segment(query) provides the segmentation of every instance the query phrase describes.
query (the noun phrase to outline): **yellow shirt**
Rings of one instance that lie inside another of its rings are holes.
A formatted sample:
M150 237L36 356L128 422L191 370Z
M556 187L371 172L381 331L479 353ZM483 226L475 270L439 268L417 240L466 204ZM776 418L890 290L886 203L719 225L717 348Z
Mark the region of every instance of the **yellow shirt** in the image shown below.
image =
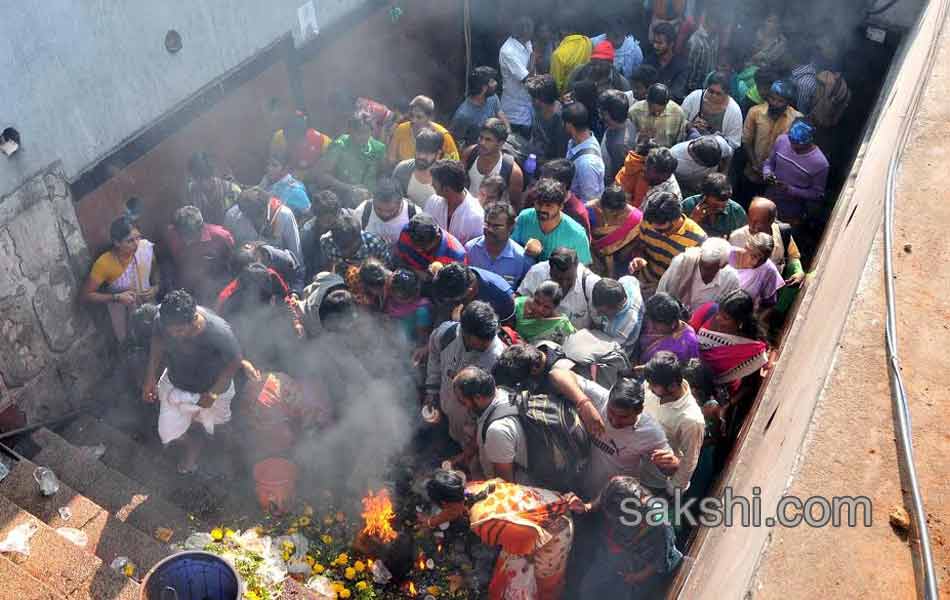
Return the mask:
M112 251L107 251L98 258L93 265L91 270L90 277L98 286L104 283L110 284L119 278L123 274L131 260L123 265L115 256Z
M592 51L592 43L588 37L575 33L564 38L552 54L551 59L550 72L556 82L559 92L564 93L570 73L577 67L589 62Z
M390 157L394 154L396 162L402 161L415 157L415 135L412 130L411 122L407 121L399 124L394 130L390 143ZM460 160L456 144L452 136L444 126L431 121L428 126L444 135L443 154L445 159Z

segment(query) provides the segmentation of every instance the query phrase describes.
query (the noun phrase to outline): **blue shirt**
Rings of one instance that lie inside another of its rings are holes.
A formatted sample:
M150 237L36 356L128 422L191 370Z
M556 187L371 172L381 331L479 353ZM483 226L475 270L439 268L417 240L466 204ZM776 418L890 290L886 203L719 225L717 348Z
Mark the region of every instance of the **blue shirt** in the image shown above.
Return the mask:
M561 221L557 227L549 233L545 233L541 230L535 208L530 208L522 211L518 216L511 238L523 246L531 238L539 240L542 244L542 252L537 258L538 262L547 260L555 249L559 247L567 247L575 250L580 262L586 265L590 264L592 259L588 239L584 227L566 214L561 212Z
M601 314L596 314L594 319L595 327L601 330L620 344L629 353L634 349L639 337L645 311L644 304L638 280L631 276L622 276L618 281L623 287L627 297L624 307L611 318Z
M497 95L493 95L486 98L485 104L481 106L474 105L468 97L463 101L456 110L449 126L450 130L460 149L477 142L481 127L486 120L497 115L500 109L500 101Z
M474 267L470 267L478 280L478 288L476 299L486 302L492 306L501 321L505 321L513 318L515 309L514 300L514 290L502 277L490 271Z
M614 66L623 76L629 80L636 69L642 64L644 56L639 41L632 35L627 35L623 43L619 48L615 48ZM591 42L594 47L600 42L607 39L606 33L591 38Z
M510 284L512 288L517 288L524 276L534 263L531 258L525 256L523 247L515 241L510 239L497 258L493 258L486 249L484 236L480 236L469 241L466 246L470 266L490 271L500 276Z
M566 156L575 166L575 175L570 189L585 203L600 198L605 188L604 178L605 174L605 166L601 154L600 144L592 133L589 138L580 144L575 144L573 139L569 140ZM596 150L595 154L586 154L573 158L587 148Z
M287 175L270 186L270 193L276 196L289 208L297 215L303 214L310 209L311 205L305 186L291 175Z

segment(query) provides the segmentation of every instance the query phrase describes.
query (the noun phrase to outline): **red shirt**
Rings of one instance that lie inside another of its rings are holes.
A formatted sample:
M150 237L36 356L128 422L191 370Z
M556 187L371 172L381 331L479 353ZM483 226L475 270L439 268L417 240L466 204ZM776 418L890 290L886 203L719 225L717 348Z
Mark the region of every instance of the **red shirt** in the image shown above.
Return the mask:
M198 302L209 306L229 277L228 272L228 265L235 242L231 233L221 226L205 223L199 241L187 246L172 225L168 227L165 242L174 265L175 273L172 279L176 287L183 287L198 297Z
M591 234L591 226L590 219L587 207L575 193L568 191L568 197L563 208L563 212L568 215L584 227L586 233L589 241Z

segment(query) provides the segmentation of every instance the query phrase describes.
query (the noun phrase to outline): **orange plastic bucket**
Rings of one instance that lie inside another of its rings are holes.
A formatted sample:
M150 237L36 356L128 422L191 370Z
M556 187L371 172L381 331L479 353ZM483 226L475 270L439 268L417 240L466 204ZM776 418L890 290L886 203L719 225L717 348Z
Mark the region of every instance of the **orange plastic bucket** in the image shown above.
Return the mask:
M274 457L263 460L255 464L253 472L258 500L263 510L281 513L288 511L294 499L298 470L295 464L283 458Z

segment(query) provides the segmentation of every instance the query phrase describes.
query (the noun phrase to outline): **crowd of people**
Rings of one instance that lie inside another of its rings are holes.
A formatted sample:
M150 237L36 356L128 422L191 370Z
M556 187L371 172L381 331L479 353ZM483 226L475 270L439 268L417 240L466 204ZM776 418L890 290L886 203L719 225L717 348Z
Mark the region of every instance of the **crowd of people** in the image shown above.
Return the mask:
M420 94L401 109L363 98L335 98L354 112L337 138L317 131L300 111L272 136L265 178L249 186L221 176L207 153L192 155L181 204L157 245L142 237L135 210L117 217L109 229L113 247L97 259L82 291L84 301L106 305L119 344L146 348L148 360L140 377L143 401L159 405L158 430L163 444L182 443L181 472L195 470L209 434L231 422L231 400L263 380L268 406L279 404L280 389L306 396L288 381L313 379L313 364L348 351L353 362L390 347L416 385L417 404L409 406L427 448L452 465L432 474L427 493L444 510L423 527L464 517L486 543L503 547L490 588L492 598L558 598L567 584L569 557L585 548L574 597L595 598L600 591L646 598L667 581L681 560L683 532L662 519L630 527L624 517L634 504L646 516L654 500L707 493L751 407L760 382L776 358L777 336L806 274L794 234L820 223L832 201L827 195L828 160L820 144L847 104L846 85L808 42L787 40L775 15L765 20L752 47L732 47L724 19L712 1L694 15L658 1L643 42L621 14L593 37L574 30L568 16L537 26L529 17L517 19L493 66L478 66L468 76L468 95L443 126L433 100ZM323 369L324 402L356 402L354 398L334 398L334 372ZM315 355L303 350L325 336L336 336Z

